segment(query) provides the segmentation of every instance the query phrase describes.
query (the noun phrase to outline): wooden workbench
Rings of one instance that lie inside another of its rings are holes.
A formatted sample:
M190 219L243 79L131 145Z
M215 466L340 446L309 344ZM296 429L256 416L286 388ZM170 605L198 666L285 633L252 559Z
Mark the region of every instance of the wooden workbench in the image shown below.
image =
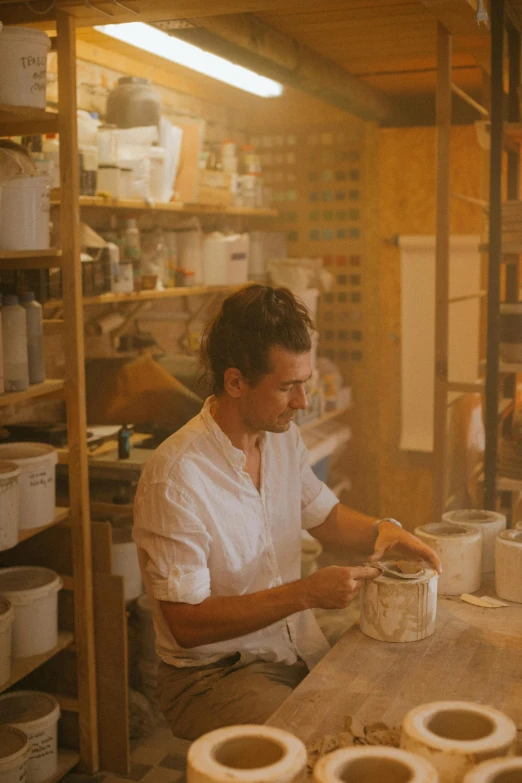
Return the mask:
M308 743L326 734L342 732L345 716L351 716L365 724L382 721L390 725L399 725L408 710L422 703L447 699L469 700L491 705L507 713L522 731L522 605L514 604L502 609L482 609L457 600L441 598L438 605L436 632L433 636L420 642L401 644L379 642L364 636L357 625L350 629L272 716L267 723L290 731ZM485 585L476 595L495 595L490 583ZM519 736L519 754L522 749Z

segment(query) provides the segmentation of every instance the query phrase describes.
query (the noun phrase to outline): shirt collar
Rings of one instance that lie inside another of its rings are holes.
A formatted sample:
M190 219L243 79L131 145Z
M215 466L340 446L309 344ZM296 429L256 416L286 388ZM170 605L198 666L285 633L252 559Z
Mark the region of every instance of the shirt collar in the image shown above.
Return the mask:
M206 400L202 409L201 414L202 420L209 431L215 438L219 444L225 456L231 465L237 469L243 470L246 463L246 456L242 450L235 447L214 419L211 412L211 407L216 400L216 396L209 396ZM266 433L262 431L259 442L262 452L266 441Z

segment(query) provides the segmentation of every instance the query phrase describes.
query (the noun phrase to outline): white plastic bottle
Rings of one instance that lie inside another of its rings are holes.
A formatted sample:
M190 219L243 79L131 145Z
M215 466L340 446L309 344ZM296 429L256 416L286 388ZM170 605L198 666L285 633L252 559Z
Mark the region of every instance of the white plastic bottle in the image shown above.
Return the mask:
M18 296L4 295L2 311L2 333L5 392L20 391L27 389L29 385L27 342L27 321L25 309L19 305Z
M0 394L4 393L5 389L4 379L3 358L2 335L2 319L1 315L2 303L3 296L0 293Z
M29 380L30 384L42 383L45 379L44 361L43 352L43 335L42 308L41 304L35 301L35 296L33 292L25 292L20 295L20 302L26 311L27 329L27 343L29 374Z
M44 136L42 146L42 152L44 153L45 159L53 161L52 176L52 188L60 188L60 153L59 140L57 134L48 134Z

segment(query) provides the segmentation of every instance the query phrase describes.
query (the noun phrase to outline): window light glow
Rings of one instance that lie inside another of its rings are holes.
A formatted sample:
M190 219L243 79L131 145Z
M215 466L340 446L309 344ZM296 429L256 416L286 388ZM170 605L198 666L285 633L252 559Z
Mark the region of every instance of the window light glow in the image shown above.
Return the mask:
M123 24L96 26L97 31L150 53L261 97L279 97L284 89L281 84L193 45L183 41L149 25L140 22Z

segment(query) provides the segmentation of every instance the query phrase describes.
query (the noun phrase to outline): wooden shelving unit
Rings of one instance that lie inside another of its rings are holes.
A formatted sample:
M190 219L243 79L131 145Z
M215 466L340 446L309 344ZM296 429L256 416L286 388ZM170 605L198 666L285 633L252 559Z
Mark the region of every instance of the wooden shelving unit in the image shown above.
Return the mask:
M223 207L216 205L176 202L163 203L153 202L149 203L138 199L120 199L106 198L99 196L80 196L79 201L80 207L84 209L106 209L114 211L169 213L212 215L255 217L262 218L274 218L278 217L278 211L270 208L228 207ZM52 199L51 206L61 206L61 199Z
M74 586L74 631L60 631L58 646L44 655L12 661L12 678L3 686L2 691L18 682L75 642L79 723L79 752L61 751L56 776L49 783L58 780L79 762L85 772L94 773L99 767L99 749L94 619L91 529L89 499L85 397L85 375L80 226L78 205L79 189L76 89L76 45L74 19L58 7L56 13L59 106L58 113L27 108L0 105L0 136L9 136L58 133L60 137L60 162L62 203L61 210L61 250L0 252L0 269L30 269L61 267L63 288L67 293L63 302L63 322L65 373L68 380L50 380L30 387L25 391L5 394L0 397L0 406L21 405L50 394L65 392L69 453L69 509L58 508L53 522L43 528L21 531L18 542L30 548L29 539L68 520L71 534L63 539L71 542L72 577L64 579L64 588ZM52 556L52 549L44 547L42 551Z
M7 683L0 687L0 693L3 692L37 669L60 652L64 650L72 644L74 640L74 633L66 631L59 631L57 646L46 653L25 658L16 658L12 660L11 669L11 676Z
M344 414L351 409L351 405L347 405L325 413L319 418L304 424L299 427L302 434L331 421Z
M31 385L27 389L22 391L8 392L0 394L0 407L4 407L10 405L23 403L40 397L44 397L59 392L63 392L65 385L65 381L60 379L55 380L46 380L42 383Z
M15 269L58 268L62 266L62 252L58 249L47 249L49 250L31 251L0 251L0 269Z
M142 291L125 294L120 294L106 293L94 296L82 298L84 305L92 305L133 302L140 302L206 295L211 294L230 293L238 287L230 286L192 286L167 289L160 291L153 290L149 291ZM54 301L50 300L50 304L54 304Z
M57 507L53 521L46 525L41 527L24 530L19 530L18 543L27 540L52 527L68 520L70 513L70 509L65 507Z

